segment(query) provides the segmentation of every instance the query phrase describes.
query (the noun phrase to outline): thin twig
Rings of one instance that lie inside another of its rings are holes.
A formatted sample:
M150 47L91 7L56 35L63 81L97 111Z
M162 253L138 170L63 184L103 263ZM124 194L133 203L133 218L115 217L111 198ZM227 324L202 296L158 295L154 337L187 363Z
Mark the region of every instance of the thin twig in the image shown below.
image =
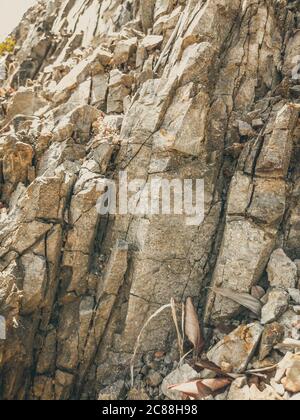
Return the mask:
M136 342L134 351L133 356L131 360L130 371L131 369L131 382L133 388L134 382L134 364L137 353L143 333L151 321L162 312L166 309L171 308L171 304L167 304L158 309L155 313L151 315L142 328L140 332Z
M181 333L180 333L177 316L176 308L176 304L174 298L171 298L171 307L172 315L176 330L177 336L178 344L180 355L181 358L183 355L183 338Z

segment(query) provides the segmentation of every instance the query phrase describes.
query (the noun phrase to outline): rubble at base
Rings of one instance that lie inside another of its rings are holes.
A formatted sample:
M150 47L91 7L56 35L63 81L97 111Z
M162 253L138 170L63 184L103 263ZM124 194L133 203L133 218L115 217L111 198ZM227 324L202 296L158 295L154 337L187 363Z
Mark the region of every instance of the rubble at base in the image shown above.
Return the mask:
M300 54L300 6L298 1L252 0L40 0L25 15L14 33L16 49L0 57L0 313L6 322L6 340L0 339L0 400L130 399L157 400L181 398L182 394L169 388L179 382L201 381L202 399L229 400L299 400L300 302L300 119L300 81L295 75L295 55ZM186 215L100 215L98 206L112 180L117 181L121 171L127 171L128 182L138 179L144 184L159 177L166 181L203 179L205 184L205 215L200 226L188 223ZM188 297L192 298L203 326L205 347L197 360L188 354L182 362L170 311L159 312L147 326L146 333L138 337L148 318L173 299L181 307ZM134 387L130 377L130 365L138 341L139 347L134 370ZM259 314L249 310L249 302L262 309ZM235 294L235 299L228 299L220 290Z

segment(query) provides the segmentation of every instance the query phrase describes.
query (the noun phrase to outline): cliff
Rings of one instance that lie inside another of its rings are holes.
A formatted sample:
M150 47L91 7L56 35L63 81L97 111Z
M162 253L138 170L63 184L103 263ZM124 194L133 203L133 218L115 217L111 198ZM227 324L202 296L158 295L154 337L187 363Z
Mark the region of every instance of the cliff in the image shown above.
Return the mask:
M1 193L0 244L0 315L6 319L7 340L0 340L0 395L4 399L95 399L104 388L117 383L115 398L125 398L129 391L129 366L139 334L148 318L173 298L179 304L192 296L205 332L206 351L241 324L251 326L253 316L238 303L216 292L215 287L264 298L263 317L255 322L259 340L265 325L276 322L284 328L285 338L299 339L299 306L300 212L300 122L300 85L298 71L300 51L300 3L283 0L43 0L27 12L14 34L16 41L15 51L0 58L1 89L0 128ZM128 183L139 179L139 194L153 180L205 180L204 220L199 224L188 223L186 214L163 215L133 212L101 214L98 203L113 181L119 182L120 173L126 173ZM169 312L164 310L150 322L141 338L136 365L136 388L143 388L150 398L164 398L159 383L176 367L176 333ZM207 356L226 370L244 370L212 350ZM277 363L279 355L272 355L271 363Z

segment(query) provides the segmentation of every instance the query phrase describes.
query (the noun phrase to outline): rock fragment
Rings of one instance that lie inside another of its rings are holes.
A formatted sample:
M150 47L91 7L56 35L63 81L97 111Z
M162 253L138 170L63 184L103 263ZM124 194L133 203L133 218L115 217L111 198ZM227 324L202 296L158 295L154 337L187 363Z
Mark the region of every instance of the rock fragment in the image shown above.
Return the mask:
M255 133L251 126L251 125L246 122L242 121L238 121L238 126L240 135L244 137L250 137L254 135L255 135Z
M133 55L136 50L137 46L137 41L138 41L136 37L132 38L130 38L125 40L121 40L119 42L118 41L114 50L113 59L115 65L119 65L128 62L129 58Z
M285 375L281 382L285 388L288 392L296 393L300 393L300 354L298 354L291 356L289 360Z
M263 331L263 327L258 323L252 323L254 324L244 325L239 327L227 336L208 352L207 356L209 360L218 366L222 369L226 366L226 370L235 373L242 373L246 370L247 366L252 358L261 338Z
M227 399L230 401L250 401L250 388L247 383L246 378L239 378L233 382L230 388L229 393Z
M268 299L266 305L262 309L262 318L261 320L263 324L271 323L279 319L285 312L288 308L289 298L288 293L281 289L271 289L268 295Z
M293 302L297 304L298 305L300 305L300 289L297 289L291 288L287 290L289 291L288 292Z
M262 336L259 353L259 357L260 361L264 360L271 352L276 345L282 342L285 333L284 326L278 323L274 323L272 324L266 325L263 333Z
M162 383L163 379L163 378L159 372L153 372L148 374L147 381L148 385L152 387L156 387L160 385Z
M126 394L125 383L124 381L120 380L109 386L103 389L100 393L98 397L98 400L103 401L109 401L115 400L113 401L119 400L124 398Z
M297 280L297 268L296 264L289 259L286 255L282 249L276 249L271 256L267 269L269 282L272 287L282 288L286 289L295 288Z
M162 42L163 40L163 36L157 35L148 35L143 39L142 44L142 46L147 50L149 51L154 49L158 47Z

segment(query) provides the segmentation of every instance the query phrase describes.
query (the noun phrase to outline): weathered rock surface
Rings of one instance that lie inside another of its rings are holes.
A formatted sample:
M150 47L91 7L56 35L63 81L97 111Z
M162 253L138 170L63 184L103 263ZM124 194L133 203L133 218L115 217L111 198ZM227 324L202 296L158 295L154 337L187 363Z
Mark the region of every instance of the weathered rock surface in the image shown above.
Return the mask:
M250 388L247 383L245 378L239 378L232 383L227 399L230 401L250 401Z
M273 287L277 287L281 288L290 289L295 288L297 281L297 268L296 264L291 261L286 255L282 249L277 249L272 255L269 263L267 268L269 284Z
M262 335L261 344L260 342L259 358L261 361L265 359L271 352L275 346L283 341L285 331L284 330L284 326L278 323L272 323L274 324L270 324L266 325L264 331Z
M15 31L16 50L0 58L0 314L6 317L7 339L0 341L0 399L64 400L71 399L126 398L130 361L141 329L150 316L173 297L179 304L191 296L213 337L209 358L226 370L244 371L263 337L259 358L269 357L280 338L283 325L285 338L299 339L298 289L300 284L300 160L299 83L295 69L295 56L300 54L299 3L286 0L173 0L104 0L41 0L28 11ZM100 215L98 206L112 180L118 180L119 171L127 171L128 182L139 179L142 192L147 183L160 177L165 181L203 179L205 184L204 219L196 226L186 215L130 214ZM139 353L170 351L176 335L169 313L165 310L152 320L140 340ZM213 292L208 286L229 288L237 292L248 293L258 284L265 288L262 324L254 322L240 305ZM167 363L164 371L158 371L155 362L144 376L140 374L141 387L150 398L161 398L160 381L174 369ZM233 383L228 399L276 398L268 387L264 393L249 384ZM194 371L171 379L181 382L194 376ZM228 324L232 333L225 339L220 331ZM285 382L290 393L292 379L289 371ZM275 320L281 325L274 332L271 325Z
M273 288L269 293L267 298L267 302L262 309L262 318L261 320L263 324L267 324L276 321L280 316L284 314L288 308L289 297L287 292L286 292L281 289L277 289Z
M294 393L298 393L300 388L299 374L300 360L300 353L294 354L288 352L283 360L279 363L275 378L275 382L283 384L285 390Z
M290 365L287 369L285 378L281 381L287 391L294 393L296 393L300 392L300 355L299 354L293 356L290 361Z
M228 372L237 373L241 373L245 371L249 362L251 359L259 343L264 328L258 323L248 325L240 327L227 336L208 352L207 356L209 360L222 369Z

